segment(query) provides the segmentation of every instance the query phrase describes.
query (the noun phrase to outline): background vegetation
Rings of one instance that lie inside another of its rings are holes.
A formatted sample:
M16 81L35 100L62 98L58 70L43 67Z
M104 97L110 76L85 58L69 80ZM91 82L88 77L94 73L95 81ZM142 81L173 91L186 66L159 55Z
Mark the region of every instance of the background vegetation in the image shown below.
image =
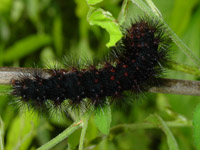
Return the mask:
M93 19L97 16L92 16L92 7L88 8L87 1L90 5L92 1L76 0L0 0L0 66L29 67L35 66L42 67L61 62L64 56L75 55L79 57L87 57L88 59L96 57L100 58L109 51L109 47L115 42L112 37L110 38L108 32L112 35L111 29L105 28L104 25ZM199 102L199 97L178 95L162 94L149 94L149 96L136 101L125 110L115 109L111 108L112 112L111 132L107 136L105 130L99 132L100 127L95 124L96 120L93 114L89 121L88 127L85 139L85 147L107 150L165 150L169 149L177 150L177 146L182 150L190 150L195 149L195 143L198 147L198 117L199 111L198 107L194 117L196 130L194 133L191 121L195 108ZM37 148L49 141L69 126L74 121L68 116L37 117L34 112L21 112L11 104L12 98L9 94L2 94L0 97L0 141L3 143L6 150L17 149L24 150ZM169 0L165 1L155 0L153 1L161 13L165 21L180 38L191 48L193 53L200 58L200 0ZM126 11L126 17L121 18L122 6L123 1L119 0L105 0L94 6L111 13L107 20L112 22L114 18L124 25L127 25L131 19L135 18L143 13L137 6L129 2L125 9ZM77 147L81 130L79 129L52 149L73 149ZM180 63L194 65L190 59L184 55L180 49L173 45L172 49L173 59ZM171 70L167 70L166 77L171 78L198 80L198 77ZM9 93L10 87L1 87L1 91L5 91ZM116 125L120 124L131 124L131 126L125 125L115 130ZM153 124L146 127L146 122ZM91 14L88 13L89 9Z

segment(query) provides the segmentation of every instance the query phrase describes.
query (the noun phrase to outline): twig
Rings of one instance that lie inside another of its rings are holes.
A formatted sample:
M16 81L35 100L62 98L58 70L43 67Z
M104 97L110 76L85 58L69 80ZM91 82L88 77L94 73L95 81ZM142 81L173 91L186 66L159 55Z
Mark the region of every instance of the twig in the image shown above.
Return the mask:
M4 85L10 84L12 79L17 79L21 77L22 76L30 76L34 74L34 73L40 71L40 69L43 73L43 76L47 78L51 75L47 72L50 70L46 69L42 69L28 68L20 68L4 67L0 67L0 84L6 84Z
M36 150L46 150L51 148L66 138L70 135L75 131L81 127L82 127L82 121L80 124L80 121L76 121L78 122L75 122L65 130L57 136L51 140L47 143L43 145L39 148Z
M176 94L187 95L200 96L200 81L183 80L171 79L163 79L165 78L161 79L160 78L162 85L158 87L152 87L149 91L149 92L156 93L163 93ZM28 76L32 75L32 74L38 70L42 70L43 74L43 78L44 77L48 78L50 76L49 71L51 71L47 69L43 70L41 69L25 68L0 68L0 84L11 84L11 80L19 78L22 73Z
M149 92L156 93L161 93L176 94L187 95L200 96L200 81L183 80L173 79L166 79L162 78L164 79L160 79L162 84L160 87L152 87L149 91Z

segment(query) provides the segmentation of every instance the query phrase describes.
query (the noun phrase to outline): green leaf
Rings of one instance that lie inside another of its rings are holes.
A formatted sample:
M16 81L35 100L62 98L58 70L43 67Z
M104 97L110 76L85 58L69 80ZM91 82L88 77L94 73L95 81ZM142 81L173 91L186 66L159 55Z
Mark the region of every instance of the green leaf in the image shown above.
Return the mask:
M12 6L12 0L0 0L0 15L4 13L6 13L10 11Z
M37 35L32 35L16 42L15 44L6 50L5 51L4 55L2 56L4 61L7 62L13 62L11 61L16 60L24 57L30 54L35 51L39 50L39 48L40 48L51 43L51 37L48 35L43 34L39 34Z
M77 130L68 137L68 145L70 148L72 150L76 149L76 147L77 147L79 143L79 139L81 134L81 129L79 129Z
M27 0L26 4L27 6L27 14L35 26L39 32L43 32L44 29L43 26L42 22L40 18L41 14L40 16L41 11L40 13L42 6L41 8L41 3L43 3L39 0Z
M95 118L95 123L98 129L104 134L108 134L110 130L111 118L111 111L110 106L107 106L103 107L103 108L96 111Z
M76 6L76 10L75 8L76 15L80 20L81 22L83 18L84 22L88 23L87 22L85 18L87 14L89 9L87 4L86 1L82 0L75 0ZM81 24L83 23L80 22L80 28L82 25Z
M58 56L62 56L63 46L63 36L62 32L63 34L62 27L62 21L60 16L56 16L55 20L54 18L53 31L53 37L54 43L56 50L56 51L58 55Z
M15 0L17 1L13 1L13 5L12 6L10 20L14 23L16 23L20 18L23 14L23 12L25 7L23 2L19 0Z
M147 120L154 124L155 125L159 128L161 128L165 134L167 138L167 142L168 144L169 150L179 150L179 148L175 138L165 122L161 117L156 114L154 115L152 115L147 118Z
M110 41L105 45L108 47L114 46L117 41L121 39L122 35L120 28L118 24L110 12L104 10L100 8L90 7L90 9L87 16L87 19L91 26L92 25L97 25L103 28L108 32L110 36Z
M86 0L89 6L90 5L95 5L103 1L104 0Z
M48 66L50 68L54 68L55 66L55 62L57 66L57 63L59 62L57 62L55 58L56 58L55 54L52 47L46 46L48 47L43 48L41 51L40 56L40 60L43 62L44 66Z
M171 23L170 27L175 31L177 35L181 35L185 30L190 22L190 18L193 12L193 9L198 2L198 0L186 0L184 1L180 0L176 0L175 2L174 0L174 4L172 13L173 15L171 17Z
M37 127L39 122L37 117L33 116L33 112L25 113L24 111L23 114L21 116L17 116L12 122L10 129L8 130L7 139L6 150L20 149L21 150L27 150L33 139L35 135L34 132L36 128Z
M197 150L200 150L200 105L199 103L195 109L193 119L193 126L194 126L193 130L194 138L194 142L196 146Z

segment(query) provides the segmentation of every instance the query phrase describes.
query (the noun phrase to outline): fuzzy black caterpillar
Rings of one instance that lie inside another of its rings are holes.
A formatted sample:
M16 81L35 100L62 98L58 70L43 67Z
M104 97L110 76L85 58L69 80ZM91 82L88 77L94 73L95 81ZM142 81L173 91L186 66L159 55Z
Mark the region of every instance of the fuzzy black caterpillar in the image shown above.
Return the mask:
M103 66L99 68L94 65L84 69L73 68L69 70L61 69L52 69L49 78L44 78L41 73L36 73L31 77L21 77L21 79L16 80L12 80L13 90L12 94L15 96L20 97L21 101L24 102L33 107L38 107L44 109L49 107L47 103L51 103L55 107L60 106L64 101L68 101L69 106L78 106L84 102L83 98L88 98L91 105L97 106L105 104L105 97L111 96L112 97L119 97L125 91L131 90L135 94L147 91L150 87L160 85L159 79L162 75L163 71L163 67L168 63L168 53L171 41L166 34L162 25L154 19L150 20L145 18L138 20L125 30L122 39L112 49L112 53L115 54L111 61L102 62Z

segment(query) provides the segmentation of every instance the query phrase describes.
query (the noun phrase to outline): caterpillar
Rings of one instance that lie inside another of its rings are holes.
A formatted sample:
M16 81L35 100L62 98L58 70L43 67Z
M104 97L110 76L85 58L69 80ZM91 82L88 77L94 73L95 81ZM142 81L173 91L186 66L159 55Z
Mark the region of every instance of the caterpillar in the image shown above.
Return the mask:
M132 91L133 94L139 94L147 91L151 86L158 86L161 84L159 80L163 73L164 68L169 60L169 52L171 40L167 34L165 29L161 23L154 19L139 18L135 23L132 23L128 28L124 30L122 39L112 48L109 56L113 58L101 62L96 65L92 65L82 69L74 67L68 70L64 69L51 69L49 77L45 78L40 71L36 71L32 76L23 76L18 79L12 79L12 89L13 87L12 95L19 97L21 101L37 109L49 109L50 107L49 103L54 107L60 106L67 101L69 107L79 106L84 103L90 104L96 107L107 104L106 103L105 97L119 97L126 91ZM87 98L87 103L83 100Z

